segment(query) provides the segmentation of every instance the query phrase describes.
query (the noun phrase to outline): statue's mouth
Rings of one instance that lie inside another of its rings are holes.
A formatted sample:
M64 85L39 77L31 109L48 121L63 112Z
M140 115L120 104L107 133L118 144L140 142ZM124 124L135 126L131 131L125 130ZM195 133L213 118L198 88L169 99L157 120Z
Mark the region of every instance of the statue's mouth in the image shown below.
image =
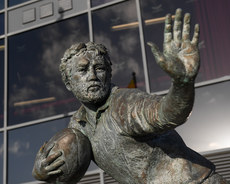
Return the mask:
M94 92L98 91L101 87L101 85L97 84L93 84L89 86L87 90L89 92Z

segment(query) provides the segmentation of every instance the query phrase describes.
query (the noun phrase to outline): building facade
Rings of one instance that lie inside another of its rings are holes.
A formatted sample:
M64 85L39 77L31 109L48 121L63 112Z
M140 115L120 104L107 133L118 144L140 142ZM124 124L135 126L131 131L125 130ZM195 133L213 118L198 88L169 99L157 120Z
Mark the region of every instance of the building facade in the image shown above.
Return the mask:
M188 146L207 157L216 164L217 169L226 179L230 180L230 51L230 24L229 17L230 1L226 0L92 0L0 0L0 183L6 184L31 183L39 183L34 180L31 173L35 156L41 145L57 132L66 127L72 114L80 105L73 95L65 89L58 69L61 58L65 50L75 43L93 41L104 44L108 48L112 62L113 75L112 82L121 87L127 87L132 79L132 74L135 73L137 88L150 93L165 94L170 86L170 78L158 67L150 50L145 42L149 41L155 42L162 50L164 23L164 16L168 13L174 14L176 8L182 8L183 12L189 12L192 16L191 33L196 22L200 24L201 33L199 46L200 50L201 64L200 71L196 81L196 98L193 113L185 124L177 128L177 130ZM117 183L92 163L86 175L80 183Z

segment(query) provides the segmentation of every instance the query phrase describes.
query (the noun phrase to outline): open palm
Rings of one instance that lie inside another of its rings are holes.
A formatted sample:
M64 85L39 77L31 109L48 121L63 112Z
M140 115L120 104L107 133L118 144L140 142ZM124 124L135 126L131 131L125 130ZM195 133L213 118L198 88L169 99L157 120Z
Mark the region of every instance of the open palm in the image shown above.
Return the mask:
M199 32L199 25L197 24L195 25L194 34L192 39L190 42L190 14L186 13L184 17L183 28L182 27L182 13L181 9L177 9L174 22L173 31L172 30L172 18L170 14L167 15L165 21L164 41L163 48L163 54L154 43L148 42L148 46L149 44L155 57L156 61L164 71L168 73L173 79L175 81L185 82L194 81L199 69L200 62L199 61L199 52L198 48Z

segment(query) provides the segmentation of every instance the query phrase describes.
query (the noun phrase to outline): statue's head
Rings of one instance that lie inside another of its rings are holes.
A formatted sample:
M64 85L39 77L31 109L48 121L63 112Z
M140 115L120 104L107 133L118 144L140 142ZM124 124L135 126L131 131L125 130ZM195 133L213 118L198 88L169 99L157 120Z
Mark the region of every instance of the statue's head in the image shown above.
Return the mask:
M71 46L64 54L63 58L61 59L61 63L59 68L62 76L62 80L63 80L68 90L73 92L73 93L81 102L86 103L90 103L94 104L103 102L110 93L111 79L111 71L112 73L111 65L112 65L109 57L107 49L102 44L98 44L91 42L85 43L79 43Z

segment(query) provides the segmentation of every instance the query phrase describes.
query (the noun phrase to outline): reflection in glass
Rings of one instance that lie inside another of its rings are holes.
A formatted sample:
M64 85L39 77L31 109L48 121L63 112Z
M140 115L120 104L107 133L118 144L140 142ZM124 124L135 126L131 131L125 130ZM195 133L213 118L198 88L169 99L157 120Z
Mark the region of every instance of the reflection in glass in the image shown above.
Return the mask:
M0 0L0 9L3 9L4 7L4 0Z
M192 115L187 122L183 125L177 128L178 131L183 138L186 144L190 147L194 149L199 152L209 151L217 149L230 148L230 125L229 121L230 117L230 81L226 81L228 82L223 82L218 84L202 87L196 89L196 97Z
M9 38L9 120L10 125L58 114L70 112L76 110L79 105L72 93L67 91L62 81L59 69L60 60L63 55L65 50L70 47L70 45L76 42L88 42L88 20L86 15L83 15L27 32L13 36Z
M113 0L91 0L91 5L92 7L96 6L110 2L115 1Z
M162 50L164 23L163 21L152 21L165 16L168 13L174 14L177 7L182 8L183 12L189 12L192 16L192 20L191 33L193 33L193 28L195 23L199 23L201 32L200 37L200 41L199 45L201 57L201 63L200 72L198 76L196 81L199 82L216 78L224 76L229 75L230 71L230 65L227 58L230 58L230 52L227 51L230 46L230 38L229 34L230 30L230 23L227 18L229 13L230 4L228 0L224 0L220 2L211 3L207 0L199 1L193 1L175 0L171 1L165 0L159 1L157 0L153 1L149 1L141 0L141 9L144 21L150 21L153 23L145 23L144 30L145 38L146 42L149 41L155 42L160 48ZM168 89L170 85L170 80L168 76L158 67L154 60L151 52L149 48L147 48L147 54L149 73L150 77L151 91L158 91Z
M8 6L12 6L20 4L31 0L8 0Z
M137 87L141 89L145 90L145 84L140 44L138 25L136 11L135 1L126 1L126 2L102 9L96 11L92 13L93 22L94 38L95 42L99 43L103 43L109 49L110 53L111 60L113 64L112 67L113 71L112 76L112 82L113 82L121 87L127 87L130 82L132 78L132 74L134 71L136 75Z
M4 40L0 40L0 128L3 127L3 116L4 118L3 114L4 110L3 111L4 107Z
M4 33L4 27L5 29L4 22L4 14L2 14L4 13L0 14L0 35L3 35Z
M0 183L3 182L3 133L0 133Z
M67 127L69 122L69 118L64 118L47 123L43 123L38 125L31 126L10 131L9 130L8 142L9 140L8 149L8 184L23 183L29 182L35 180L32 176L32 170L36 154L41 146L59 131Z

